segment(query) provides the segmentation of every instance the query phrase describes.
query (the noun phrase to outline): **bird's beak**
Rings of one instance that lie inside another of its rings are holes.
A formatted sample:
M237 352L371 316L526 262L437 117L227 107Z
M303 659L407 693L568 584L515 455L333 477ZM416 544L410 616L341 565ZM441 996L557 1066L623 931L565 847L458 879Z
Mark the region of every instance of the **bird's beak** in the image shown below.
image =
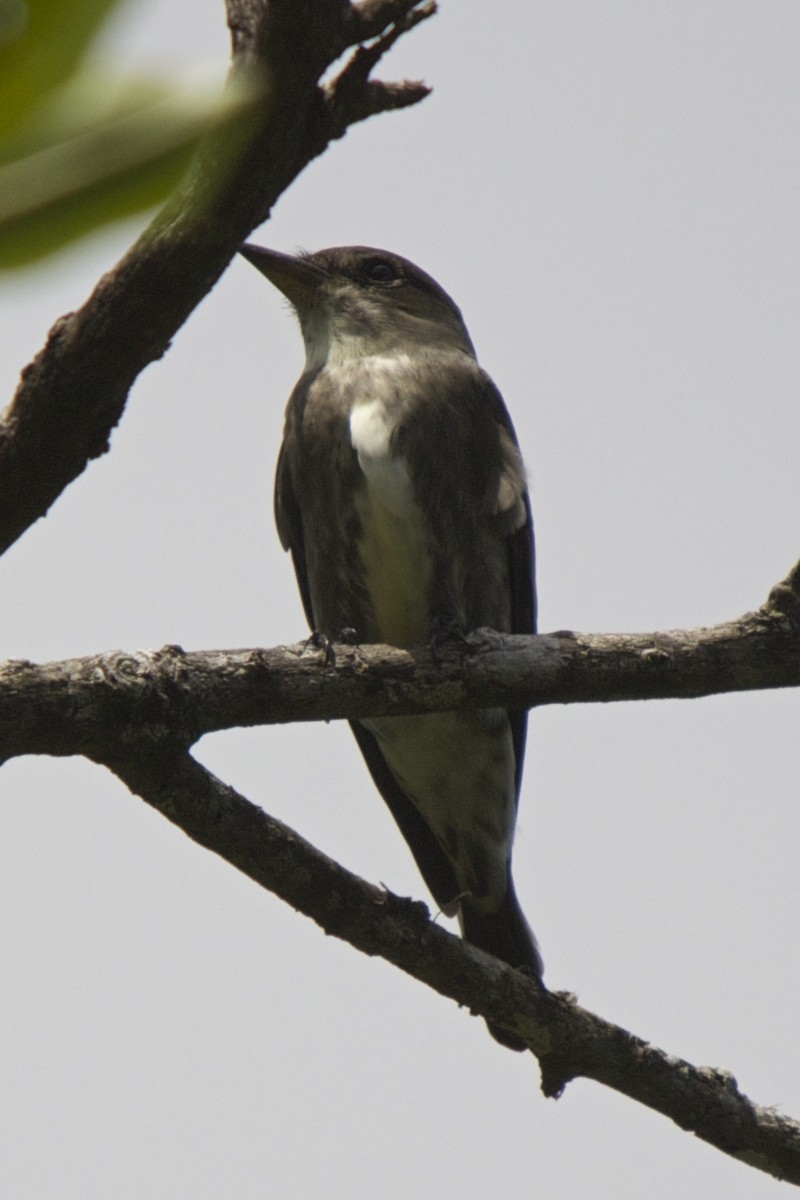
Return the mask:
M238 252L273 283L289 300L296 307L303 307L327 275L324 270L305 259L266 249L246 242Z

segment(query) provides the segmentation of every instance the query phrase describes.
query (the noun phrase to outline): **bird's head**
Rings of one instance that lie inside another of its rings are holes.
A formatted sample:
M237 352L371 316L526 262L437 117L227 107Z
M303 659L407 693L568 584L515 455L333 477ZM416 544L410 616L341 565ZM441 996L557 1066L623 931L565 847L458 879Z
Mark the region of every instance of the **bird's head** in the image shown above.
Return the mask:
M246 243L239 252L286 296L297 313L305 343L309 370L332 361L408 351L461 351L474 357L474 350L457 305L431 276L403 257L388 251L365 247L337 247L295 257Z

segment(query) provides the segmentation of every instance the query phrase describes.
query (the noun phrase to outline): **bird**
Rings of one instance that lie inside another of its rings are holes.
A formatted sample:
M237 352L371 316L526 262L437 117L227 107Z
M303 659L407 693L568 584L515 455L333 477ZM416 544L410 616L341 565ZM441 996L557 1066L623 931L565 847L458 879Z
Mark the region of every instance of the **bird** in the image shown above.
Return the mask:
M430 275L397 253L363 246L336 247L294 256L245 242L239 253L287 297L299 321L306 353L305 368L289 398L275 481L275 518L281 543L290 553L309 627L328 644L343 640L407 647L490 627L504 633L536 632L533 523L525 470L513 425L501 394L479 363L459 307ZM352 720L351 728L373 780L397 824L440 911L458 918L463 939L542 982L543 966L538 946L516 896L511 865L527 728L527 711L489 707L472 710ZM521 1038L490 1022L492 1037L513 1050L527 1048Z

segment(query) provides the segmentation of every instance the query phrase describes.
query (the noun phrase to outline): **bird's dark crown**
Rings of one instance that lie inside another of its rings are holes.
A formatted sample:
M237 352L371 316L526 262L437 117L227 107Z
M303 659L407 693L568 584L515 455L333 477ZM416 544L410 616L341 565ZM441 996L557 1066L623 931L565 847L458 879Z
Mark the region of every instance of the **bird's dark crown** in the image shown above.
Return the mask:
M368 324L370 318L383 320L378 313L394 313L394 321L412 320L415 324L430 322L441 329L449 327L456 338L471 347L460 309L444 289L428 274L409 260L393 252L373 247L354 246L329 248L299 257L322 272L329 282L325 288L338 306L352 307Z
M381 249L361 246L327 248L313 253L303 253L301 257L331 276L342 277L371 290L411 288L418 293L427 294L453 309L460 315L460 311L452 299L432 277L409 260L395 253Z

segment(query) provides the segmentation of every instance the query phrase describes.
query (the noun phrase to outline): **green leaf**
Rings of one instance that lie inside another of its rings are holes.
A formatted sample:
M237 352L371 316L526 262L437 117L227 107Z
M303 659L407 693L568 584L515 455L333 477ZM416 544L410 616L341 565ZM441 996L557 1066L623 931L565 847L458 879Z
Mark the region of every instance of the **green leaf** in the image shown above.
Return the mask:
M64 102L56 106L58 119L38 124L32 143L37 147L31 154L0 166L0 269L16 268L36 260L102 224L138 212L161 201L177 183L199 138L216 122L225 121L227 152L233 157L247 135L249 115L263 90L244 78L221 95L207 89L169 93L149 82L111 88L95 80L67 91ZM114 98L110 103L85 104L93 90L97 97Z
M0 0L0 140L23 121L51 90L65 82L75 71L91 41L111 10L118 4L118 0Z

